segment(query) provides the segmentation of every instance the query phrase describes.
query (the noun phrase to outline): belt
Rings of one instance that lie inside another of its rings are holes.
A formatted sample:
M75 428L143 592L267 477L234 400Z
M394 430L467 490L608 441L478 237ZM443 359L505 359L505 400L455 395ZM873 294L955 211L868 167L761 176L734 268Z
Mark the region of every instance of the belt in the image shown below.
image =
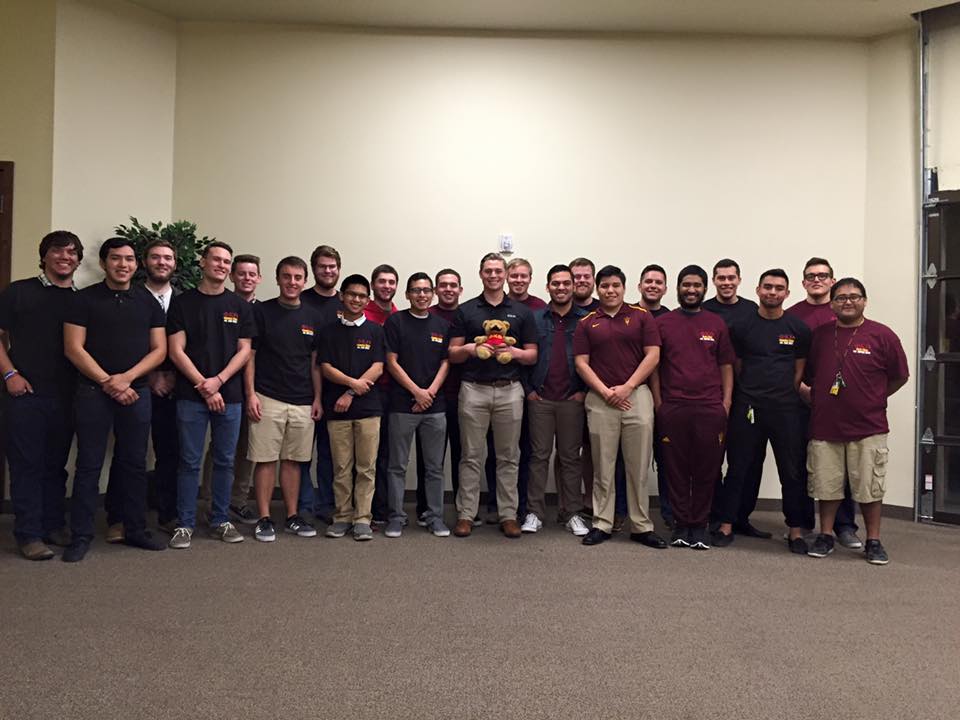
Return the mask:
M496 380L477 380L467 381L480 385L496 387L506 387L518 381L517 380L500 379Z

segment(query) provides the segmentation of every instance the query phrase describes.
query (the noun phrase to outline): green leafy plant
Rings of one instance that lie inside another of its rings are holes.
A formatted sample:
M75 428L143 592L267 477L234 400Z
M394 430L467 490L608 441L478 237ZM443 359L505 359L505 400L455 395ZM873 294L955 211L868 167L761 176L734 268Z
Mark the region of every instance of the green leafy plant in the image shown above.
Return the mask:
M134 217L130 217L130 225L119 225L114 229L118 236L126 238L132 243L139 261L138 268L134 278L134 282L142 282L147 278L142 260L144 248L153 240L160 239L168 241L175 249L177 267L171 282L173 286L180 290L195 288L202 278L198 262L199 257L205 247L216 239L205 236L197 238L197 224L183 220L166 224L155 222L148 227L143 225Z

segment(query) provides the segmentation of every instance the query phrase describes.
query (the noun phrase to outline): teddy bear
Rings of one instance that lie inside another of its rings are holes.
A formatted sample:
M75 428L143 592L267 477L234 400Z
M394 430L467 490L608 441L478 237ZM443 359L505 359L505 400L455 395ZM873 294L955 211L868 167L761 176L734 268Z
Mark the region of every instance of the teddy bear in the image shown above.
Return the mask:
M482 323L486 335L476 336L474 340L477 345L477 356L483 360L489 359L494 354L487 346L495 348L499 346L512 346L516 344L516 339L512 337L507 337L506 334L510 327L510 323L506 320L490 319ZM504 364L511 362L513 356L509 353L501 353L496 356L499 363Z

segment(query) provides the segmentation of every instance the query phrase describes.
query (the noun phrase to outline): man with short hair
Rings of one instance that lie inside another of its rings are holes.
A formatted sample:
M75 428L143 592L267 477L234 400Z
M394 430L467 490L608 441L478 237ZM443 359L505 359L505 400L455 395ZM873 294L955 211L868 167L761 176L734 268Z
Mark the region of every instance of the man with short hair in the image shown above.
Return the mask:
M550 299L549 306L534 313L538 334L538 349L537 362L526 386L531 445L530 478L528 490L528 512L521 527L522 532L534 533L542 528L546 513L545 498L549 464L555 442L557 450L556 484L564 521L568 530L578 537L584 536L590 531L580 514L583 510L580 455L583 435L585 386L574 367L573 337L578 323L588 312L573 303L573 279L569 266L554 265L547 274L547 289Z
M488 431L492 426L497 462L497 503L501 530L507 538L519 538L517 480L520 434L523 409L523 389L520 381L521 365L533 365L537 358L536 332L531 312L527 307L510 299L503 290L507 265L499 253L489 253L481 259L479 274L484 290L478 297L461 304L451 332L449 351L450 363L464 363L459 402L462 450L457 501L458 520L453 533L460 537L470 536L478 509L483 459Z
M597 545L609 539L613 528L615 500L615 468L618 449L622 447L626 468L628 512L631 524L631 540L658 549L667 547L665 541L654 532L648 513L647 475L651 463L653 426L653 400L646 382L659 361L660 337L655 321L645 309L624 303L625 275L619 268L607 265L596 274L600 307L583 318L578 324L573 341L573 352L577 371L589 389L585 402L595 473L593 488L593 527L583 539L583 545Z
M574 304L583 308L588 312L595 310L599 305L599 301L594 297L596 268L592 260L584 257L579 257L572 260L568 265L573 275L574 285Z
M508 296L514 301L522 303L532 311L540 310L546 307L547 303L540 298L529 293L529 289L532 279L532 266L529 261L523 258L513 258L506 265L507 276Z
M725 546L733 542L733 533L756 537L764 537L750 522L750 516L755 508L768 441L773 448L782 490L782 507L788 531L788 548L793 553L806 554L807 548L804 536L814 525L813 503L806 494L804 478L806 419L798 391L809 349L810 331L800 319L784 313L783 304L789 294L789 278L782 269L776 268L762 273L756 290L760 305L755 315L736 321L729 330L737 358L737 382L728 424L727 456L728 469L717 504L719 526L713 537L714 545Z
M14 514L13 533L20 552L27 560L46 560L55 556L49 545L69 545L69 538L64 523L67 472L65 468L74 432L73 398L77 371L65 356L63 348L63 318L75 291L73 276L83 257L83 246L77 235L59 229L44 236L39 245L39 276L14 281L0 293L0 370L9 399L5 407L5 451L10 471L10 496Z
M374 268L371 274L370 286L372 296L364 309L365 316L370 320L383 327L388 317L399 310L393 302L398 286L398 274L396 269L388 264L381 264Z
M322 416L315 424L317 458L316 489L310 476L310 462L301 465L301 480L298 504L300 514L311 513L320 521L329 521L334 510L333 470L326 418ZM320 315L320 328L324 328L337 320L343 306L337 288L341 265L341 256L337 249L323 244L316 247L311 254L310 263L315 281L314 286L301 292L301 301L314 308Z
M640 293L640 300L638 304L649 312L656 318L670 311L669 308L662 306L661 300L667 291L666 272L662 266L657 264L650 264L643 268L638 285L638 289Z
M224 287L232 262L232 249L225 243L215 240L204 248L199 262L202 276L198 286L174 298L167 319L168 348L171 359L178 371L176 390L180 451L178 474L178 521L169 547L177 549L189 549L196 524L196 504L201 462L208 426L211 431L211 450L213 462L210 527L215 536L227 543L239 543L244 539L229 520L228 510L233 482L233 467L242 413L243 393L240 374L251 353L251 339L257 335L250 304Z
M364 276L355 274L347 277L340 286L343 305L341 318L324 329L318 352L324 380L322 396L324 413L327 419L334 473L335 514L326 531L326 537L341 538L352 528L354 540L359 541L373 540L371 507L374 491L381 416L383 411L377 379L383 371L384 357L383 329L364 315L364 308L370 296L370 284Z
M321 373L316 361L317 330L320 319L318 311L300 301L308 273L306 264L300 257L288 256L277 263L276 278L280 293L278 297L255 305L253 311L257 331L251 356L245 368L246 410L250 421L248 447L242 449L255 466L254 480L258 518L253 536L259 541L272 542L276 539L276 530L270 515L270 504L280 462L280 486L285 508L284 531L302 537L314 537L317 531L298 514L298 498L302 463L310 460L313 452L314 423L321 417Z
M806 262L803 272L803 286L807 293L806 297L788 308L787 312L803 320L812 332L822 325L836 323L836 318L830 300L830 291L835 281L833 269L828 260L818 257L812 257ZM854 504L850 496L849 483L847 483L845 496L837 510L834 526L838 542L845 547L858 550L864 546L857 533ZM811 401L810 387L802 382L800 386L800 395L808 405Z
M732 402L734 353L727 328L721 318L702 310L707 281L706 270L691 264L680 271L677 281L678 309L661 316L657 322L662 341L660 363L651 376L651 386L656 412L657 439L661 448L662 461L658 466L660 477L665 477L675 524L670 545L701 550L710 549L707 528L717 475L721 472L727 416Z
M758 307L756 303L751 300L738 296L738 289L741 283L740 265L734 260L725 258L720 260L714 265L712 280L716 290L715 297L705 301L703 305L703 309L719 315L723 318L729 329L734 323L743 318L751 318L757 313Z
M256 290L262 280L259 257L251 254L239 254L234 257L230 275L230 278L234 288L234 293L247 302L252 303L257 302L256 295Z
M445 537L451 533L443 521L443 461L446 434L445 401L442 389L448 370L449 323L429 311L434 293L433 282L427 273L419 272L409 276L406 287L406 296L410 304L409 309L391 315L385 324L386 360L387 367L394 380L390 388L389 455L389 492L390 518L384 533L386 537L399 538L408 519L403 507L407 464L414 435L420 440L420 452L424 455L426 512L419 518L434 536Z
M165 545L155 540L146 529L146 457L151 415L151 398L147 385L147 374L161 363L166 354L165 317L161 307L141 286L131 286L137 263L135 251L129 240L118 236L104 241L99 250L100 264L105 274L104 281L78 292L64 316L64 352L80 373L75 402L78 446L71 507L72 540L61 558L66 562L78 562L84 558L92 543L101 472L111 429L116 439L112 463L115 468L124 527L124 543L148 550L163 550Z
M880 528L888 458L887 438L889 430L886 413L887 399L907 382L909 375L907 359L899 339L889 327L864 317L868 294L863 284L855 278L843 278L830 288L830 297L838 321L833 325L823 324L813 334L807 372L812 392L812 413L808 461L811 473L810 495L820 499L820 532L807 554L820 559L831 553L834 545L833 531L836 511L845 494L844 485L848 478L853 497L859 504L866 526L865 558L870 564L883 565L890 561L880 539Z

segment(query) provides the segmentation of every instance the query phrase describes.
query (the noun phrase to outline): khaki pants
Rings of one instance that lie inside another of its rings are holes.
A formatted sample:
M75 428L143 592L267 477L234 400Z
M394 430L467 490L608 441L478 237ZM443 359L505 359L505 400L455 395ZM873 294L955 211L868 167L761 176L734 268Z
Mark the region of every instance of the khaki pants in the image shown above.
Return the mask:
M234 457L234 477L231 493L230 505L241 508L247 505L253 480L253 475L255 464L247 459L249 420L245 410L245 404L241 403L241 421L237 447ZM199 497L200 501L209 502L211 495L211 489L213 466L213 456L208 446L204 459Z
M541 399L527 402L531 447L530 474L528 488L528 509L543 522L546 513L545 500L549 462L555 439L557 448L556 481L560 507L565 514L579 513L583 509L581 487L581 463L580 459L584 422L584 404L573 400L556 401Z
M327 422L334 475L333 486L335 503L334 522L344 522L356 524L369 524L372 519L371 505L375 488L376 461L379 443L380 417L372 417L355 420L331 420ZM354 482L354 469L357 477Z
M481 482L485 481L483 463L486 450L487 429L492 427L496 460L496 477L498 516L501 522L510 519L516 520L518 505L518 470L520 453L519 444L523 411L523 389L518 381L499 387L463 381L459 396L459 415L461 438L461 456L456 504L459 519L473 520L478 511Z
M588 393L585 403L594 470L593 501L593 527L608 533L612 532L615 509L615 470L618 448L622 446L626 475L627 505L632 533L652 531L654 526L649 518L649 497L647 487L648 472L651 464L654 414L651 393L645 384L634 390L630 397L631 408L625 412L607 405L599 395L592 391Z

